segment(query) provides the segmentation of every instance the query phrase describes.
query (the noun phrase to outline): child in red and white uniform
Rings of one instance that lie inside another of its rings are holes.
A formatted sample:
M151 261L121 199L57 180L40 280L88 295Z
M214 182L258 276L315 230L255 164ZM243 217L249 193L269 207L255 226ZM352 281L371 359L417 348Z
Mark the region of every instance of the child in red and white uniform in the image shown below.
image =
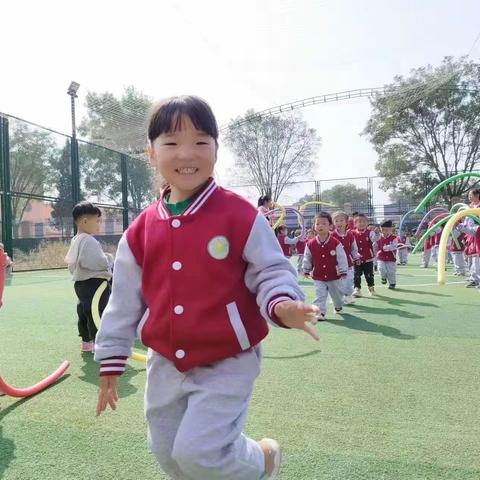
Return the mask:
M341 313L343 308L344 300L343 302L344 294L342 282L347 278L348 264L347 256L341 242L334 237L330 230L333 225L332 217L328 213L322 212L315 217L314 229L317 236L308 241L305 250L303 267L305 275L313 277L316 293L316 297L314 304L318 306L322 318L325 318L327 298L329 294L333 302L336 313Z
M2 304L3 293L6 281L7 272L13 263L10 258L4 250L4 245L0 242L0 308Z
M360 258L354 268L354 288L353 297L361 297L361 277L364 275L371 296L375 293L374 270L374 244L378 241L380 234L377 228L373 230L368 230L368 219L364 214L360 214L356 217L355 224L355 228L353 232L357 245Z
M397 252L398 250L398 264L403 266L408 264L409 251L412 247L410 239L407 235L398 235L397 237L398 247Z
M296 237L292 238L287 235L288 230L286 225L279 225L275 230L275 234L277 238L279 244L286 258L290 258L292 255L292 247L296 245L301 239L301 235Z
M306 238L302 237L302 233L299 229L294 233L299 239L295 247L298 258L297 261L297 272L300 276L303 272L303 261L306 242L307 241L314 237L314 232L310 230L307 234Z
M210 107L198 97L173 97L155 106L150 119L148 156L157 173L168 185L160 199L141 213L123 235L118 247L112 293L97 336L95 358L101 362L97 416L109 405L115 410L118 399L117 379L124 371L137 331L143 343L149 347L145 401L149 446L166 473L173 479L209 480L213 479L246 480L278 477L280 453L278 443L268 438L257 442L242 433L255 380L260 372L261 342L268 333L267 321L276 326L301 329L318 339L312 323L316 323L317 307L303 304L304 295L298 285L296 271L283 254L265 217L243 198L218 186L212 178L218 147L218 127Z
M464 243L466 236L462 233L458 233L456 229L452 231L452 237L455 236L455 239L450 237L448 245L448 249L452 256L454 267L454 275L459 276L466 276L466 265L464 253Z
M355 302L352 296L354 289L354 262L358 262L360 258L356 241L353 232L347 229L348 215L342 211L333 212L332 218L335 228L331 235L341 243L347 256L348 265L347 278L343 281L344 301L345 304L350 304Z
M378 247L378 252L377 254L379 270L382 284L388 284L388 289L395 289L396 285L396 252L398 245L397 237L394 233L393 223L390 219L381 224L381 235L377 243Z

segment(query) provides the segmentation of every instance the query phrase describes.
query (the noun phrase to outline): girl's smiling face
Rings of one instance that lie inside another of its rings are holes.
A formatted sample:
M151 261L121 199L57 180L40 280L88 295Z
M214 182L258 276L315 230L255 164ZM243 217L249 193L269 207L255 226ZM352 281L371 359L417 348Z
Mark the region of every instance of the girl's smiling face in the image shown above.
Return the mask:
M160 134L148 148L148 156L152 165L163 178L171 187L170 202L175 203L185 200L198 191L213 174L217 156L217 145L215 139L206 133L196 128L190 118L185 115L175 124L179 127L172 131Z

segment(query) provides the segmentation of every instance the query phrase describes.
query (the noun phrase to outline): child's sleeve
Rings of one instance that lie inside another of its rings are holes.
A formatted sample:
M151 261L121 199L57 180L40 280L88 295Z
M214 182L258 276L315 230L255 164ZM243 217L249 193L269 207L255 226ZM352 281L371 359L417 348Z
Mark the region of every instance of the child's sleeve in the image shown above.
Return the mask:
M113 278L112 293L106 308L103 313L101 326L96 338L95 359L101 362L100 375L121 375L125 369L127 359L131 354L137 327L146 309L141 292L142 280L142 271L135 259L124 234L119 243L115 264L115 273Z
M359 260L361 257L358 250L358 246L355 238L352 239L351 248L351 255L353 260Z
M309 273L312 271L313 267L312 254L307 244L305 248L303 261L302 268L305 273Z
M343 246L340 242L336 247L337 269L338 274L342 275L347 273L348 269L348 260Z
M277 326L283 326L274 313L274 306L284 300L304 300L304 295L298 284L296 271L290 261L286 259L274 234L266 219L260 213L255 219L243 252L243 257L247 264L245 275L245 283L250 292L255 294L262 316L271 323Z
M81 256L79 260L80 267L93 271L102 271L109 270L110 267L108 257L103 251L99 242L92 237L88 236L81 250Z
M285 240L285 244L290 245L296 245L300 238L300 236L292 238L287 236L286 235L284 242Z
M383 247L383 251L387 252L391 252L396 250L398 246L397 238L388 245L386 245Z
M370 240L374 243L378 242L380 240L381 234L381 233L373 231L370 231L369 236Z

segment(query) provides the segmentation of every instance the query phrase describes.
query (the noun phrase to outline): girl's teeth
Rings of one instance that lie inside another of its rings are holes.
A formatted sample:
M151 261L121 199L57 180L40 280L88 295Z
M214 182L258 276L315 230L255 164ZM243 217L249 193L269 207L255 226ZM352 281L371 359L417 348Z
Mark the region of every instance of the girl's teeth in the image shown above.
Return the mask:
M177 171L181 174L192 174L196 172L196 168L182 168Z

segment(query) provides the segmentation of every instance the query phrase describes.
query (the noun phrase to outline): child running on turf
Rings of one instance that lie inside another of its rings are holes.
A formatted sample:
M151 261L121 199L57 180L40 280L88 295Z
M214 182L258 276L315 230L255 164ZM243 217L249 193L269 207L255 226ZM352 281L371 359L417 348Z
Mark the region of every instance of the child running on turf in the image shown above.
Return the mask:
M343 281L344 303L349 304L354 303L354 300L352 296L354 289L354 264L360 260L357 244L353 232L347 229L348 215L342 211L333 212L332 218L335 228L332 235L335 238L341 243L347 256L348 265L347 278Z
M297 272L300 276L303 272L303 264L304 252L306 244L305 237L302 238L302 234L301 230L296 230L295 234L299 239L295 246L298 258L297 261Z
M412 248L412 244L408 235L403 234L397 236L398 248L398 264L405 267L408 263L409 250Z
M260 372L261 342L268 333L268 325L302 329L318 340L315 328L317 307L303 304L304 295L299 287L295 269L285 257L264 215L243 198L217 185L212 177L218 150L218 126L209 105L197 96L172 97L154 106L148 125L148 156L159 178L163 177L167 185L160 199L142 212L125 232L119 243L116 259L112 295L104 314L96 343L95 357L100 363L100 389L97 407L97 416L109 405L115 410L118 399L117 379L124 371L137 331L143 343L149 347L145 399L149 446L164 471L173 479L212 480L247 480L277 478L280 465L280 447L273 439L252 440L242 433L255 380Z
M336 314L343 311L344 297L343 282L347 279L348 263L347 256L341 242L335 238L331 232L331 227L334 225L331 217L327 212L321 212L315 216L314 230L316 237L308 241L305 250L303 267L305 276L313 278L316 292L316 298L314 303L319 308L321 319L324 319L326 315L326 303L329 294L333 302Z
M368 220L365 214L360 214L356 217L355 224L355 228L353 232L357 245L360 258L354 268L354 297L361 297L361 278L363 274L364 276L371 296L375 293L374 270L374 245L380 237L379 229L368 230Z
M377 255L382 284L388 284L388 289L395 289L396 285L396 252L398 244L396 235L392 232L394 231L392 220L387 220L381 224L381 235L377 243L378 247L378 251Z
M74 283L74 289L78 299L77 308L79 335L82 339L81 352L93 352L95 339L97 331L92 315L92 301L96 291L103 282L111 280L112 274L113 258L111 254L104 253L100 244L94 237L99 231L101 220L101 210L87 201L82 201L73 208L72 214L74 222L77 228L77 234L72 238L70 247L65 259ZM110 284L103 293L99 305L100 316L106 306L110 293Z
M292 246L295 246L301 239L301 233L299 236L292 238L287 235L288 231L287 226L282 224L275 229L275 234L277 238L279 244L286 258L290 258L292 255Z
M466 265L464 253L464 242L466 237L464 233L459 233L456 229L452 231L452 237L456 238L449 238L448 249L450 253L451 253L454 267L454 275L459 276L466 276Z

